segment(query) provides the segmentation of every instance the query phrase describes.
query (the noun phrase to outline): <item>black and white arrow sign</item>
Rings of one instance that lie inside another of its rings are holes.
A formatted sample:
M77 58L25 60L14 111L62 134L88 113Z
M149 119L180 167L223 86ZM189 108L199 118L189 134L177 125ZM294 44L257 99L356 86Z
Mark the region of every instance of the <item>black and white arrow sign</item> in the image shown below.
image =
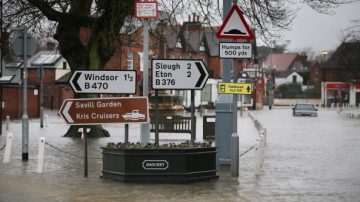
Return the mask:
M132 70L120 71L122 70L114 71L100 71L85 70L81 71L75 71L72 75L70 79L70 84L75 93L104 93L135 94L136 92L136 71Z
M154 59L152 62L152 89L162 89L185 90L196 90L201 89L204 87L209 76L209 74L202 60L163 60Z

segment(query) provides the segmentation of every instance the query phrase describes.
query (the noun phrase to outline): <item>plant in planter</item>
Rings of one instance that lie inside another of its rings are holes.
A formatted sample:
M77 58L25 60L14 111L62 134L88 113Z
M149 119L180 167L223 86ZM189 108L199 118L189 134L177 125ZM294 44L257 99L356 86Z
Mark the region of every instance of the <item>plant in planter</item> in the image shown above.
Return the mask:
M204 142L200 143L201 142L196 142L192 144L190 141L188 141L178 144L174 143L164 144L160 145L155 143L149 143L145 145L141 144L140 142L134 143L128 143L130 142L124 143L120 142L116 144L113 142L111 142L107 143L106 147L108 148L117 149L178 149L197 148L207 148L212 147L212 141L208 142Z
M138 143L108 143L103 149L103 165L102 176L103 178L114 179L124 181L151 182L187 183L188 182L200 181L218 178L216 174L216 148L211 146L211 142L207 143L191 143L189 141L179 144L172 143L159 145L150 143L145 145Z

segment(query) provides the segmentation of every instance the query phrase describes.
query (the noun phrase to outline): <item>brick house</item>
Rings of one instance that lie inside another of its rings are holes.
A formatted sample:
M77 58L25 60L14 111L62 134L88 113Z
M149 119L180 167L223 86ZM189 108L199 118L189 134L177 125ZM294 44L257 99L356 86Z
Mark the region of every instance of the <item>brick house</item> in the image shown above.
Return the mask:
M322 64L321 68L322 72L322 81L321 85L322 95L322 100L325 106L329 106L333 104L337 105L340 104L348 104L352 106L359 105L360 101L360 42L356 41L351 41L349 42L343 42L335 51L329 58L326 62Z
M148 68L151 69L151 60L159 58L162 54L166 59L202 59L207 67L211 78L202 91L195 91L195 106L207 102L214 102L217 98L216 86L217 80L222 78L221 60L219 57L219 41L215 35L217 28L204 27L196 15L189 16L189 20L181 25L174 22L174 19L170 19L171 24L166 16L164 18L164 13L160 12L159 18L150 22ZM137 95L142 95L143 65L143 28L140 24L135 22L137 28L125 34L119 34L119 40L115 41L116 47L114 54L105 65L105 69L112 70L116 69L125 70L133 69L137 71ZM73 96L67 83L70 75L67 75L56 81L59 88L59 103L65 99ZM235 60L236 71L239 72L249 63L241 60ZM190 95L190 91L174 91L170 94L175 94L189 100ZM150 96L153 92L149 83L149 90ZM121 95L111 95L114 96L123 96Z
M274 81L276 81L276 77L283 78L283 75L289 75L293 72L294 72L298 73L292 76L299 77L300 78L291 78L291 82L292 81L296 83L299 81L304 81L300 84L308 84L309 82L309 69L307 59L307 57L296 53L270 53L265 59L262 63L262 67L264 71L271 75L273 77ZM275 83L276 87L280 84Z
M51 109L57 109L61 103L58 102L58 88L55 84L55 81L66 73L70 71L69 67L63 57L55 51L40 51L28 59L27 67L28 73L28 114L30 118L39 117L40 101L40 74L43 69L43 81L44 87L43 92L44 104L44 108ZM3 66L3 78L12 78L2 82L3 106L3 114L2 112L3 119L7 114L12 118L20 119L23 113L23 87L21 74L23 75L23 62L14 62L12 63L8 63Z
M149 62L148 67L151 68L151 59L160 58L161 55L168 59L202 59L208 69L210 77L213 81L209 81L202 91L196 91L195 106L207 102L213 102L217 99L216 84L215 80L222 79L221 59L219 57L219 41L215 35L218 27L204 27L199 20L199 16L189 16L189 20L180 25L173 25L160 20L157 24L153 24L149 37ZM135 69L138 74L138 94L141 94L143 65L142 66L143 48L143 27L139 27L130 34L121 34L120 37L121 44L119 44L117 49L113 56L106 65L106 69ZM248 62L241 60L234 60L236 71L241 72ZM175 94L182 96L186 99L189 98L188 91L176 91ZM149 89L150 94L153 91ZM161 48L161 44L165 46Z
M2 64L3 71L2 69L2 76L0 80L1 86L2 86L1 90L2 96L2 116L3 120L6 116L10 116L11 119L21 119L23 112L23 90L21 76L21 70L22 62L16 62L12 63ZM38 92L39 92L37 87L32 85L28 85L27 99L29 104L28 106L33 106L28 108L28 115L30 118L39 117L39 101Z

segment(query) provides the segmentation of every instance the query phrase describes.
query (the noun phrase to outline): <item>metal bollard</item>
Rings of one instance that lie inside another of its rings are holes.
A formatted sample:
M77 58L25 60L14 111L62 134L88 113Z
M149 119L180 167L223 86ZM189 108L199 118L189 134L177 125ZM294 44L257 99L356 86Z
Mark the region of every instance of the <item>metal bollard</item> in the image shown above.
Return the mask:
M264 135L260 135L261 149L261 159L264 159L265 146Z
M79 128L78 131L80 134L81 132L81 139L84 139L84 132L83 128ZM91 130L91 128L86 128L86 132L89 133Z
M255 170L256 174L255 174L256 176L260 175L261 163L261 153L260 149L261 145L260 147L261 144L259 139L257 139L255 146L256 151L255 156Z
M237 133L232 133L231 140L231 175L233 177L238 177L239 175L239 137Z
M45 124L44 123L45 127L48 127L48 114L45 114L44 118L44 122Z
M265 142L267 142L266 129L264 128L263 127L260 131L260 138L262 136L263 137L264 147L265 147L267 143Z
M267 132L265 127L264 129L264 144L266 147L267 143Z
M9 131L10 118L11 117L7 115L6 118L6 128L5 126L6 131Z
M12 145L12 141L13 133L10 132L7 134L6 143L4 155L3 163L9 163L10 161L11 149Z
M37 173L43 173L44 165L45 146L45 138L43 137L42 136L39 140L38 158L37 165Z

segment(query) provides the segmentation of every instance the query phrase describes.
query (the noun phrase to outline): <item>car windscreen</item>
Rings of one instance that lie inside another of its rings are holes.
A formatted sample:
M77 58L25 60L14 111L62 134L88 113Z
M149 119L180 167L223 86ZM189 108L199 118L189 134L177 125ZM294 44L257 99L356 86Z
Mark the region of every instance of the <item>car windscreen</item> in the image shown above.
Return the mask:
M312 105L296 105L296 109L301 110L314 110L314 106Z

